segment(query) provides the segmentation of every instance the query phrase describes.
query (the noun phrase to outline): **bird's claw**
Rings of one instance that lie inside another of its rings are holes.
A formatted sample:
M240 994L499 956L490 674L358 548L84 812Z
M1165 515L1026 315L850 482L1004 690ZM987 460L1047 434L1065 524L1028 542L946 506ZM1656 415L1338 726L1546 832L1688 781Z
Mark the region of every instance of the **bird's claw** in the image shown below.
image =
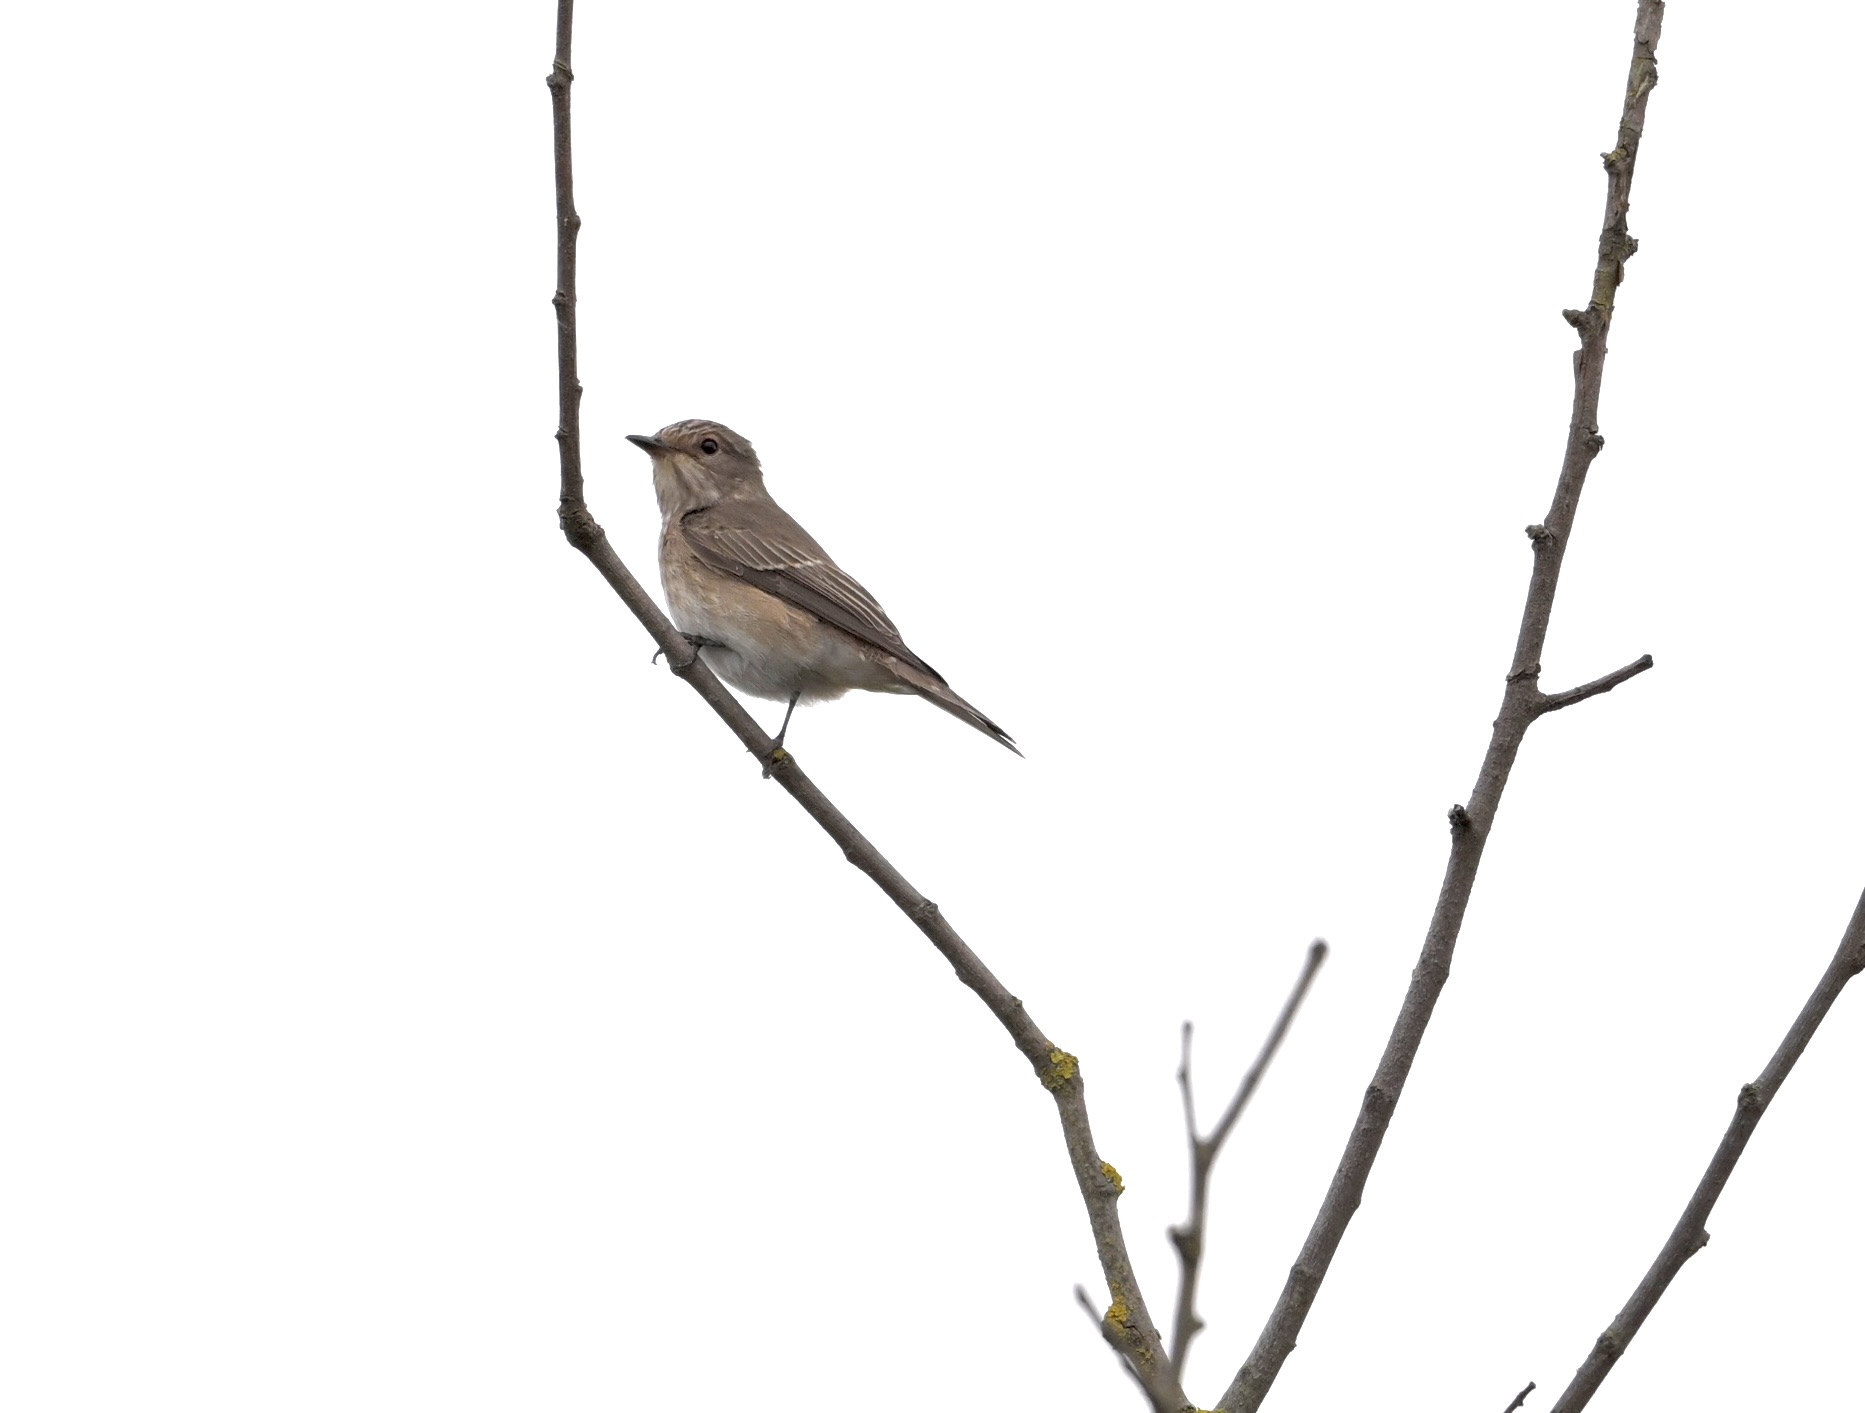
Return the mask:
M713 646L723 646L718 640L711 639L702 635L681 632L680 636L697 652L704 647ZM655 665L666 652L666 648L659 648L650 660L650 666Z

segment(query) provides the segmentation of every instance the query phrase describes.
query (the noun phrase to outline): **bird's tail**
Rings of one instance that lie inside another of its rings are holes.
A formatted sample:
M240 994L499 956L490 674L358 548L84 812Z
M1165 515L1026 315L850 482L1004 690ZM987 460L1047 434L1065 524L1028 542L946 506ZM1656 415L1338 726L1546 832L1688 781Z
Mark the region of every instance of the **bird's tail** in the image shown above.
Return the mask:
M970 725L1021 757L1022 753L1008 733L952 690L937 673L929 669L924 672L896 659L890 665L904 686L936 706Z

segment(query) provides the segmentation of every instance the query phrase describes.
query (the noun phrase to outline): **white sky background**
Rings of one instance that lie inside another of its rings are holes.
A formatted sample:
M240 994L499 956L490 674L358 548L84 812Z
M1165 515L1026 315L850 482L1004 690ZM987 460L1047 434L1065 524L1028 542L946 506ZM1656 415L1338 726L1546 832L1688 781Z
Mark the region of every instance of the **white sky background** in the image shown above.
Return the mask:
M1133 1410L1142 1406L1069 1293L1099 1277L1050 1102L981 1005L706 712L557 530L547 3L35 8L0 45L14 211L6 331L7 932L0 997L0 1403L22 1410L581 1410L664 1407ZM1569 409L1572 336L1558 312L1586 298L1635 5L1551 5L585 5L575 64L588 495L620 553L650 579L657 519L635 432L709 415L755 440L775 493L888 607L912 644L1025 746L1022 762L916 700L867 696L799 714L796 756L1084 1064L1100 1148L1127 1178L1126 1227L1157 1320L1169 1319L1185 1169L1174 1075L1180 1020L1196 1020L1202 1107L1213 1119L1317 934L1335 948L1308 1008L1220 1168L1191 1394L1208 1406L1253 1342L1333 1168L1407 979L1498 698ZM1563 688L1651 651L1657 670L1532 730L1501 813L1443 1002L1354 1225L1272 1403L1293 1410L1498 1410L1531 1378L1544 1410L1655 1254L1728 1119L1828 958L1865 878L1861 719L1857 12L1675 3L1662 42L1594 467L1557 607L1543 683ZM1848 994L1767 1117L1694 1259L1593 1405L1602 1410L1847 1406L1858 1397L1861 996Z

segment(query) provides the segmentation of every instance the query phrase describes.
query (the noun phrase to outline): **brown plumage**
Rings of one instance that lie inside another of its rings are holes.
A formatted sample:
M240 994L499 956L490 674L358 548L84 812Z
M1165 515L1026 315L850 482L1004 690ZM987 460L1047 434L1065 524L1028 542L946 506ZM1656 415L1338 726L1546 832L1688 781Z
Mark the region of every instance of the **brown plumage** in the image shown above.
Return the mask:
M702 658L724 681L752 695L788 702L780 743L796 702L832 699L852 689L917 694L1021 755L1010 736L951 689L940 674L908 648L898 630L872 595L838 565L765 491L760 463L750 443L719 423L694 419L673 424L653 435L628 437L652 457L656 494L663 517L660 557L662 578L674 624L698 644Z

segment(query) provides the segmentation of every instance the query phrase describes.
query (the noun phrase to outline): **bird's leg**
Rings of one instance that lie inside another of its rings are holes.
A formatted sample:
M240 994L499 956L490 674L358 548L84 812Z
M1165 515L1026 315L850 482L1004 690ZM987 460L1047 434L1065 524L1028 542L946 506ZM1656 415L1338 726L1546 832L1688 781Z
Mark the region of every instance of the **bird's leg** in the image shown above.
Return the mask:
M700 649L710 646L725 646L721 641L708 638L702 635L681 632L681 635L696 652ZM655 665L665 653L665 649L658 649L650 661L650 665Z
M772 752L762 771L763 778L769 779L771 772L771 764L783 753L782 745L792 713L800 697L800 689L791 694L787 705L784 719L779 731L774 739Z
M800 697L800 689L791 694L787 705L786 712L782 725L773 742L774 750L780 750L794 709Z

